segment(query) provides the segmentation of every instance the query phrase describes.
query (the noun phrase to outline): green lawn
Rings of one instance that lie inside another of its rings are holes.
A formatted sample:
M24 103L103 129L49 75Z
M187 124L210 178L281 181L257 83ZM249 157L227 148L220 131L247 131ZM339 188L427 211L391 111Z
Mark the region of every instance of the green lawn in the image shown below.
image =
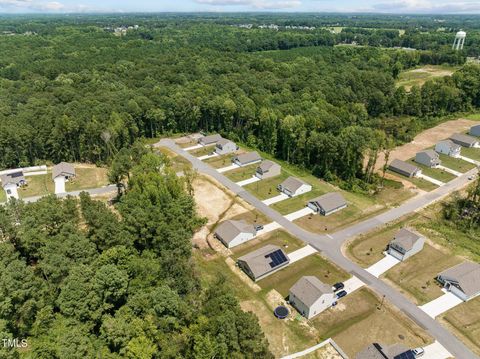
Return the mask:
M82 167L80 168L76 166L76 177L66 183L66 191L68 192L81 190L86 189L98 188L104 186L108 184L107 172L108 172L106 168L92 167Z
M282 248L286 253L290 253L306 245L303 242L289 234L289 233L283 230L276 230L236 247L232 248L233 256L232 256L235 260L242 256L258 249L266 245L271 244L276 245Z
M480 121L480 113L472 113L474 114L470 114L464 117L467 119L475 121Z
M430 177L443 182L448 182L456 178L456 176L450 173L440 169L432 168L426 166L422 164L415 162L415 160L410 158L409 162L423 170L422 171L422 173Z
M440 158L442 162L442 165L446 167L462 173L465 173L474 168L475 168L475 165L458 158L454 158L443 154L440 154ZM462 147L462 154L464 149Z
M207 146L188 152L194 156L198 157L211 154L215 149L215 146Z
M5 192L2 187L1 189L0 187L0 203L5 202L7 199Z
M215 168L221 168L226 167L232 164L232 159L235 155L225 155L221 156L216 156L202 161L208 164L212 167Z
M24 198L36 196L41 196L49 194L54 193L54 183L51 176L50 172L45 175L40 175L30 176L26 177L27 185L23 187L18 189L18 191L20 198Z
M390 170L387 170L388 173L392 175L397 177L402 178L410 182L420 189L426 191L431 191L437 188L438 188L438 186L430 182L420 178L413 178L415 177L409 178L407 177L397 173Z
M279 191L277 190L277 186L290 176L286 171L282 170L281 174L275 177L263 180L247 185L244 188L250 192L258 198L264 200L278 195Z
M471 159L478 161L480 161L480 148L462 148L462 155Z
M237 182L250 178L255 174L258 163L257 166L252 166L242 167L225 173L225 176L232 180L232 181Z

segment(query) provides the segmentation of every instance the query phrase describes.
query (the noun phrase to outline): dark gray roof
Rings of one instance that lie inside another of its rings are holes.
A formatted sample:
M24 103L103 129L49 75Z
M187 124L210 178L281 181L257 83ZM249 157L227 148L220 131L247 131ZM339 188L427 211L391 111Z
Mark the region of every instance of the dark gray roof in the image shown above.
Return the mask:
M0 177L2 184L2 186L6 186L8 184L13 184L18 185L21 183L26 181L23 171L19 171L13 173L2 175Z
M301 179L291 176L289 177L281 183L281 187L288 190L293 193L297 191L302 185L309 185Z
M458 283L462 290L467 296L471 296L476 294L480 292L480 264L471 262L464 262L446 270L440 273L440 277L446 277L454 279Z
M318 206L324 209L325 212L329 212L343 206L346 206L347 204L346 200L344 198L341 193L337 192L331 192L333 193L328 193L321 196L309 202L315 203Z
M470 145L471 146L472 146L477 143L478 143L478 139L474 137L465 134L457 133L450 136L450 139L455 142L465 143Z
M212 134L214 135L205 136L199 139L199 141L207 144L214 143L215 143L221 140L222 138L223 137L219 134Z
M76 172L75 171L74 165L69 163L63 162L60 163L52 167L52 179L54 179L59 176L75 176Z
M254 151L252 152L251 152L239 155L235 157L234 156L234 160L238 161L242 164L244 164L261 160L261 158L258 152Z
M386 346L382 344L377 343L373 343L360 352L355 356L355 359L393 359L397 356L411 350L402 344L394 344L390 346Z
M422 153L426 155L430 158L433 159L437 159L439 158L439 154L433 150L432 149L428 149L428 150L421 151L416 154L422 154Z
M219 237L226 243L230 243L234 239L241 233L251 233L255 235L256 233L254 226L242 220L241 221L233 220L226 220L219 225L215 231L215 234Z
M447 139L449 140L445 140L439 141L437 145L440 144L445 144L451 148L454 149L460 149L461 147L461 146L455 143L451 140Z
M411 230L405 228L401 228L394 236L394 239L389 243L394 244L407 251L411 250L413 246L416 242L422 238L422 236L415 232Z
M223 146L229 143L233 143L233 142L227 139L223 138L221 138L221 139L217 141L217 145L221 145Z
M302 303L309 307L315 303L322 295L326 294L333 293L332 286L326 284L320 281L317 277L313 276L302 276L290 289L290 293L294 294Z
M276 166L280 167L280 165L275 162L268 160L264 160L258 167L262 172L266 172L270 170L271 168Z
M404 161L398 160L399 159L395 159L390 163L389 168L393 169L397 169L402 171L405 172L412 174L418 171L420 169L419 168L411 164Z
M270 244L265 246L247 254L239 258L238 261L242 261L246 263L256 279L257 278L267 273L272 271L272 267L269 265L272 261L268 255L278 250L284 251L280 247ZM289 260L282 265L276 268L279 268L289 263ZM283 254L288 258L285 253Z

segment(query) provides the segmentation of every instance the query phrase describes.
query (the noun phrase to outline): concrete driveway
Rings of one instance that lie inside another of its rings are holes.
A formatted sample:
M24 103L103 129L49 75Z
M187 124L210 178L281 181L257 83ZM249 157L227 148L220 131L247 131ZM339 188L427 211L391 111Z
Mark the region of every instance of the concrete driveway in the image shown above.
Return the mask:
M480 162L464 156L462 156L460 154L459 158L463 159L465 161L476 165L480 165Z
M183 149L186 151L191 151L197 149L199 149L205 146L202 146L204 145L199 144L189 147Z
M280 202L289 198L291 198L290 197L283 193L280 194L274 197L264 200L263 203L269 206L276 203Z
M452 174L458 177L462 175L462 173L449 168L442 165L440 165L435 168L440 169L444 171Z
M435 341L435 342L423 348L425 351L425 353L422 359L445 359L453 357L454 356L437 341Z
M434 300L419 307L424 311L431 317L434 318L439 315L460 304L464 302L458 297L450 292L446 292L445 294Z
M239 168L241 167L236 164L232 164L232 165L218 169L217 171L220 173L228 172L229 171L233 170L237 168Z
M366 269L366 271L378 278L379 276L387 271L396 265L401 262L401 261L392 256L388 254L384 257L384 258L370 267Z
M293 221L300 218L308 215L315 214L315 213L311 208L307 207L304 208L298 211L285 215L285 218L290 221Z
M307 245L293 252L288 254L288 256L290 260L290 264L291 264L308 256L317 252L317 250L309 245Z
M219 156L218 154L214 152L214 153L209 154L202 156L198 157L198 159L203 161L204 160L215 157Z
M431 177L427 176L423 174L420 174L416 177L421 178L438 186L441 186L445 184L444 182L437 180Z
M257 176L252 176L251 178L241 181L237 182L236 184L243 187L243 186L260 181L260 178L256 177Z
M353 277L349 279L344 282L344 290L349 294L357 290L365 285L358 277L354 276Z

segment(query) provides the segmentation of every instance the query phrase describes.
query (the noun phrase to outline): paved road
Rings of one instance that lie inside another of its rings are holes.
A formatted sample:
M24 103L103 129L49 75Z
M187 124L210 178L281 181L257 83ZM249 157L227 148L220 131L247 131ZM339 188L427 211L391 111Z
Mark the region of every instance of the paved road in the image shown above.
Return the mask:
M400 206L389 210L377 216L334 233L328 236L311 233L299 227L274 210L211 167L177 146L172 140L164 139L154 146L164 146L187 159L197 171L211 176L224 186L279 224L290 233L307 243L319 251L326 257L346 271L360 279L372 289L398 308L443 345L452 355L459 359L470 359L479 358L457 338L399 292L351 261L343 255L341 248L346 241L354 237L388 223L425 207L443 198L453 192L463 187L469 183L468 177L479 172L476 168L431 192L420 195L406 202Z

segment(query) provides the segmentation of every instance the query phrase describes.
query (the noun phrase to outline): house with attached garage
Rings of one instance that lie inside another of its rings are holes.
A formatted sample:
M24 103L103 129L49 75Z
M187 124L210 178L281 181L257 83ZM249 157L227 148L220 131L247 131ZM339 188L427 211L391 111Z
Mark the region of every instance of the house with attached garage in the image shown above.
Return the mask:
M455 143L461 146L469 148L478 146L479 144L479 139L476 138L465 134L457 133L450 137L450 141L451 140Z
M233 142L227 139L222 138L216 143L215 152L219 155L223 155L231 153L233 153L238 150L239 147Z
M424 237L416 232L410 229L402 228L395 234L393 240L389 243L387 252L394 257L402 261L407 259L415 254L419 252L423 249L425 241Z
M327 216L341 210L342 209L347 207L347 203L341 193L335 192L331 192L333 193L328 193L321 196L308 202L307 206L316 212L322 215Z
M436 167L442 164L438 153L433 150L429 149L429 150L422 151L417 153L415 157L415 162L426 166L432 168Z
M308 192L312 190L312 186L298 178L292 176L288 178L276 187L281 192L290 197L297 196Z
M398 173L407 177L415 177L421 174L421 169L407 162L396 159L395 159L389 164L389 169L394 172Z
M289 301L292 306L296 308L301 315L309 319L319 314L332 306L335 301L335 296L332 288L333 287L322 282L316 276L303 276L289 289Z
M447 155L451 157L459 157L461 154L461 146L457 144L450 140L444 140L439 142L438 142L435 147L435 151L441 154L443 154Z
M281 166L275 162L269 160L265 160L257 167L255 175L257 177L260 179L266 179L270 178L275 177L281 174Z
M76 176L76 172L73 164L62 162L52 167L52 179L55 184L55 194L61 193L65 193L65 183Z
M444 287L448 291L454 294L464 301L470 300L480 295L480 264L471 262L464 262L446 270L438 275L437 279Z
M256 236L257 232L254 226L242 220L241 221L233 220L226 220L219 225L215 230L214 237L218 239L228 248L232 248L248 241L252 239Z
M237 262L238 266L255 282L283 268L289 264L289 258L283 251L281 248L275 245L267 245L247 254L239 258Z
M204 146L211 145L215 144L222 139L222 136L218 134L214 134L212 135L206 136L199 138L198 142L199 144Z
M18 191L17 189L26 185L27 183L24 175L22 171L1 175L0 179L2 183L2 186L6 194L7 199L16 198L14 199L19 199Z
M258 152L255 151L247 153L236 156L231 161L241 167L255 163L260 162L262 159L258 153Z
M480 125L476 125L471 127L469 133L470 135L480 137Z

